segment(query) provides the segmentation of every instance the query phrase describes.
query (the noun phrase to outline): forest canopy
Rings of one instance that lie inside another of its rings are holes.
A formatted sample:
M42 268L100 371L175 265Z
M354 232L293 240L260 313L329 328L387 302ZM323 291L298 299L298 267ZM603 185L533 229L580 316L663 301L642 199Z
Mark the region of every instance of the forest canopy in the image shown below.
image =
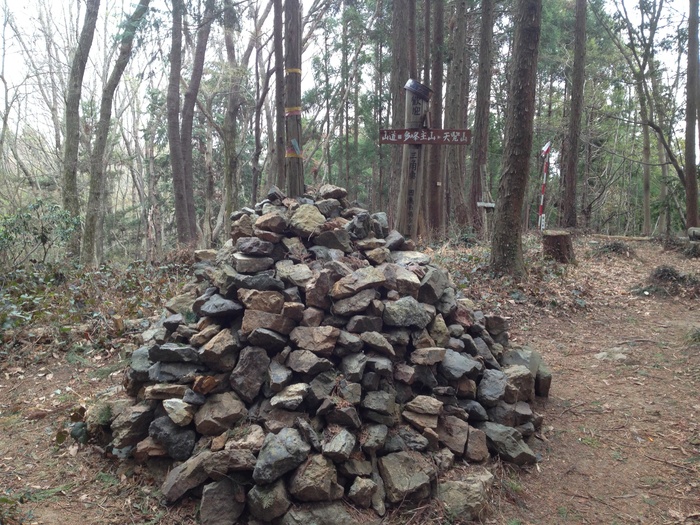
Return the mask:
M673 235L697 224L697 0L670 3L662 0L450 0L309 0L303 4L290 0L183 0L124 2L109 0L30 1L14 3L3 1L0 51L0 266L7 271L28 262L70 260L93 266L104 261L157 260L177 246L219 247L227 240L232 211L259 202L274 185L293 196L328 183L348 188L350 200L371 211L386 211L393 225L401 210L402 146L380 143L380 130L405 128L405 82L412 78L433 90L423 122L432 129L471 129L472 145L424 146L423 192L418 207L418 235L428 239L458 239L488 236L490 219L482 203L494 203L507 161L509 87L520 73L513 65L520 9L539 3L540 35L535 64L534 103L520 214L515 228L537 229L541 203L547 226L576 227L612 235Z

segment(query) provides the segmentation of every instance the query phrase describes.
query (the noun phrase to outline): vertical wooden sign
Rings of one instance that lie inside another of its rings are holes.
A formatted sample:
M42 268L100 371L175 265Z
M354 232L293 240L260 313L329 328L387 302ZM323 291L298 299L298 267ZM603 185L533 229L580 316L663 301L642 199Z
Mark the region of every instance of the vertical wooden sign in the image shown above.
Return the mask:
M421 202L421 194L423 182L423 157L421 144L408 144L403 146L402 166L397 209L397 218L396 229L404 235L416 239L418 232L419 207ZM428 87L410 78L405 86L407 93L405 111L405 125L407 129L419 129L423 126L431 91Z

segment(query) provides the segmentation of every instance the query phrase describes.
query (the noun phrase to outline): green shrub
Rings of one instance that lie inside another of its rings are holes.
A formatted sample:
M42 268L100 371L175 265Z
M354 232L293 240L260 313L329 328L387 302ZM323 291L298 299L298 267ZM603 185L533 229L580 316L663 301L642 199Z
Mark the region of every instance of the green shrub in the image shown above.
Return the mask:
M56 253L57 249L65 245L79 226L79 220L72 217L57 204L47 201L39 200L29 205L21 208L12 214L0 215L0 271L7 272L18 268L30 261L44 263L57 257Z

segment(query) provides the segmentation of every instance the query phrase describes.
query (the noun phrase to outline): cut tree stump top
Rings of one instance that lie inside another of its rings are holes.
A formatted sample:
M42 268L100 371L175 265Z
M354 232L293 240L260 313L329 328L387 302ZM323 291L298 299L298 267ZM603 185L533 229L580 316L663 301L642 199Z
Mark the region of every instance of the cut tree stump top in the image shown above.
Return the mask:
M542 232L543 257L550 258L558 262L566 264L575 262L575 256L570 232L561 230L546 230Z

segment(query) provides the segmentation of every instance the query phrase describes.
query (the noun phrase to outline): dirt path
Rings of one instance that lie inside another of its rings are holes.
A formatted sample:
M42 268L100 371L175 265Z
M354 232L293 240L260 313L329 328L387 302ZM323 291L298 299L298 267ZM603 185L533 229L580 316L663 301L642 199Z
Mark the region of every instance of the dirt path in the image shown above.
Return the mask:
M546 417L542 432L530 442L543 461L525 471L495 462L492 466L498 477L486 523L504 525L589 524L687 524L700 522L700 344L688 344L688 334L700 328L700 307L697 299L637 295L631 292L658 264L672 264L683 272L700 273L700 264L647 243L632 243L638 257L593 255L589 238L576 245L580 264L561 275L535 274L521 291L526 299L516 301L507 283L480 284L485 309L512 316L512 339L541 351L554 373L551 397L536 407ZM68 424L71 413L87 398L121 381L117 354L76 356L69 360L70 351L38 345L21 360L0 361L0 523L64 524L77 519L84 523L195 524L196 507L191 500L170 509L159 504L157 472L104 458L97 447L55 443L56 433Z
M684 263L656 247L636 246L642 260L586 260L580 274L587 273L593 307L577 313L561 315L535 315L527 325L514 324L513 336L541 351L555 374L550 398L538 407L545 417L543 432L531 444L544 458L536 467L521 472L505 467L494 500L495 512L486 522L502 524L643 524L698 523L700 516L700 345L688 346L688 334L700 328L700 310L696 299L658 298L630 293L632 279L641 282L658 263ZM696 262L688 268L698 270Z

